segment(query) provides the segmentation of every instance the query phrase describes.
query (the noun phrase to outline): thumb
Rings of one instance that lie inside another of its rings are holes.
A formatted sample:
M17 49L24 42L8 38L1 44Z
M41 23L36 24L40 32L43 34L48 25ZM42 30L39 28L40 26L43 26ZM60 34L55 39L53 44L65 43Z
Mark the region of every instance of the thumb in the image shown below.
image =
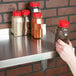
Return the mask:
M71 47L72 45L72 44L70 40L68 40L68 43Z

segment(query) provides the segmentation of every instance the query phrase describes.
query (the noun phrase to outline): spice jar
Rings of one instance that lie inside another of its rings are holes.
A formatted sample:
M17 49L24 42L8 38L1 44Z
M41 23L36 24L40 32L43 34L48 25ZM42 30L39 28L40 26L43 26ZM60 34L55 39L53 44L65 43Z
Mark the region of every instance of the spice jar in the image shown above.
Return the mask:
M39 12L41 10L39 9L40 3L38 2L30 2L30 9L31 13L30 13L32 17L32 14L35 12Z
M29 16L30 12L29 10L24 10L22 11L23 19L23 34L25 35L30 34L30 32L29 21L28 14Z
M21 14L21 11L13 11L12 22L11 32L15 35L13 36L22 36L24 34L22 33L23 27L23 22Z
M59 24L57 31L56 37L56 41L59 39L63 40L65 43L68 43L68 39L69 31L68 26L69 28L69 22L65 20L61 20L60 19Z
M31 28L31 20L34 12L35 13L40 11L39 7L40 5L40 3L38 2L30 2L28 10L29 8L30 12L29 19L30 21L29 25L30 23L30 30ZM31 30L30 31L31 33Z
M39 12L37 13L33 13L33 17L31 23L31 35L35 38L42 38L43 34L42 27L43 21L41 17L43 15Z

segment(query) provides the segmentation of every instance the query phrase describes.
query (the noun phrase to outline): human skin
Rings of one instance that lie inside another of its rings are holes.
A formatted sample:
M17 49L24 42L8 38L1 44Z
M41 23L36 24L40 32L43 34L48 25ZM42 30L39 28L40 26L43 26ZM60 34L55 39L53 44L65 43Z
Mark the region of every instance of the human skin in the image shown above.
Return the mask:
M73 74L73 76L76 76L76 62L75 51L73 47L72 46L71 42L69 41L68 40L68 44L59 39L56 43L56 50L62 59L67 63L71 70Z

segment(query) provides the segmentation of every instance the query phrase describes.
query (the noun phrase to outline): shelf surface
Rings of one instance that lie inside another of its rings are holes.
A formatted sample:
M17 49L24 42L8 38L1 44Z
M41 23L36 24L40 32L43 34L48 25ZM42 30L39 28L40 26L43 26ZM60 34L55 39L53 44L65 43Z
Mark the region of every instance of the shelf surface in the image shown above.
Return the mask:
M55 38L54 32L53 34L50 30L47 30L46 35L44 35L42 39L34 39L30 36L15 37L13 35L9 35L9 29L7 29L7 33L3 32L4 34L1 35L1 33L0 36L1 36L0 39L0 69L3 68L14 66L28 63L39 61L53 58L55 52L54 50L55 46L54 42Z

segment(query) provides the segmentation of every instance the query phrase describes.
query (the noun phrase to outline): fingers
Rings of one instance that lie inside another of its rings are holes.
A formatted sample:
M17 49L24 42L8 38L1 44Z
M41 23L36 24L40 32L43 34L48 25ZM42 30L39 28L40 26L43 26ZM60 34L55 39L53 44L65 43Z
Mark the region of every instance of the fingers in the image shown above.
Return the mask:
M57 41L56 46L56 51L59 53L63 50L64 46L59 44Z
M62 45L68 45L66 43L59 39L57 42ZM68 40L68 43L71 47L72 45L72 44L70 40Z
M60 53L66 49L66 50L71 47L72 47L72 45L70 41L68 41L69 45L64 42L63 41L59 39L56 43L56 50L59 54Z
M59 39L57 42L61 45L68 45L66 43Z
M61 55L61 51L62 52L60 48L56 48L56 49L59 55L60 53Z
M56 43L56 49L57 47L60 48L63 46L58 43Z

